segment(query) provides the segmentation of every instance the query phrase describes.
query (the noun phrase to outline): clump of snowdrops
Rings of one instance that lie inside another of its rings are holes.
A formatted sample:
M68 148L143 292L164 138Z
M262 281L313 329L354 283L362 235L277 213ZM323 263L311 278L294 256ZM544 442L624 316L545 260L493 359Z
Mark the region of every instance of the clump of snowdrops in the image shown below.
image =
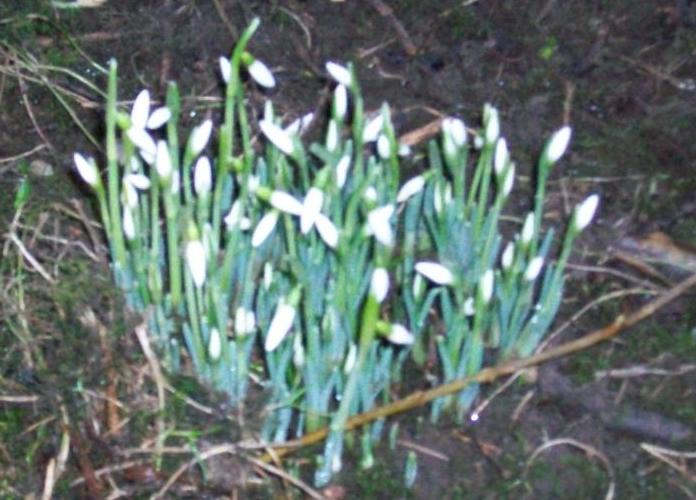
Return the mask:
M427 170L404 180L401 157L409 150L398 143L387 104L368 121L354 67L328 62L325 68L336 84L324 141L307 147L301 138L311 115L283 126L269 102L260 121L260 141L255 145L244 97L243 75L262 87L273 87L276 81L268 68L246 50L259 21L254 21L241 36L230 59L220 58L220 74L226 88L223 121L215 134L210 119L198 124L180 145L180 102L176 86L170 83L164 106L152 110L148 91L139 93L129 114L117 107L117 65L110 62L106 116L106 180L93 159L75 153L74 161L81 176L95 191L111 253L113 273L133 310L146 314L154 341L167 368L173 372L191 364L197 375L227 394L231 402L242 406L252 378L270 393L261 433L267 441L282 441L328 425L330 432L316 471L316 483L323 484L340 468L346 419L389 400L391 383L401 380L406 359L423 366L429 345L435 345L439 363L428 379L430 384L447 382L480 371L486 350L493 360L530 355L552 323L561 301L565 267L575 239L592 219L599 198L593 194L574 209L555 263L548 258L554 230L543 233L541 225L546 182L553 166L564 155L572 130L563 126L548 139L538 164L535 200L518 233L506 242L499 231L500 217L514 184L515 170L494 106L484 106L482 128L468 129L460 118L445 118L440 137L427 146ZM436 401L431 410L434 420L447 408L460 419L471 406L479 388L472 386L456 396ZM361 430L362 465L372 464L372 445L380 437L383 421ZM432 313L441 319L438 328L429 328Z

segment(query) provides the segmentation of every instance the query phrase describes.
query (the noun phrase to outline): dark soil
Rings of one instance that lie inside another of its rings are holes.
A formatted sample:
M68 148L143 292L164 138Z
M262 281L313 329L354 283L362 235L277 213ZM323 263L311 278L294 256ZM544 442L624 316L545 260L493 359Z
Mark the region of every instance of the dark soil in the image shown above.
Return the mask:
M311 110L325 111L331 86L323 69L325 61L355 62L369 110L388 100L399 135L408 133L443 115L455 115L477 124L484 101L499 107L503 132L522 173L522 190L529 189L531 170L547 136L565 121L574 127L571 151L553 173L548 199L549 226L567 219L570 208L592 191L602 196L599 218L580 240L571 276L558 326L595 298L637 286L658 290L666 284L611 256L612 247L625 236L640 238L659 229L689 253L696 244L696 140L696 14L687 1L427 0L418 1L312 0L240 1L110 0L98 8L55 10L44 0L4 0L0 8L0 233L6 233L14 214L13 199L20 177L29 176L33 191L18 236L55 281L50 284L7 243L0 266L2 318L0 333L0 497L40 496L48 466L60 453L61 439L70 438L70 455L54 493L57 498L124 496L135 498L151 496L196 450L253 437L253 413L244 420L220 399L184 376L170 379L178 391L206 405L203 411L170 394L166 417L169 449L159 460L141 452L159 434L155 389L130 319L113 287L105 258L89 258L92 206L70 169L74 150L100 155L56 98L56 92L101 144L102 97L73 77L51 68L66 68L104 89L104 77L92 66L116 57L120 68L120 97L126 100L145 87L162 100L167 80L178 81L188 118L219 114L218 56L229 54L237 34L256 15L263 21L249 48L273 69L279 85L269 93L249 89L250 105L261 112L265 99L272 99L277 111L293 119ZM335 498L602 498L611 488L617 498L696 498L696 313L693 292L610 342L523 375L482 410L476 423L430 425L425 411L399 417L399 441L376 450L376 467L362 472L356 455L346 456L344 471L324 493ZM298 490L235 459L210 461L207 483L194 467L166 493L173 498L301 496ZM565 328L552 342L570 340L646 303L648 295L627 294L600 304ZM122 427L118 433L105 433L104 395L118 399ZM412 490L404 486L404 464L409 449L418 454L418 475ZM646 443L693 454L691 459L671 455L661 461L640 446ZM89 307L110 332L106 340L79 319ZM309 471L309 452L282 466ZM659 268L671 282L682 276L677 266ZM6 397L29 394L37 398L19 402ZM126 464L104 476L96 470ZM527 211L527 197L519 198L520 214ZM501 385L483 390L483 399ZM557 439L558 446L538 448Z

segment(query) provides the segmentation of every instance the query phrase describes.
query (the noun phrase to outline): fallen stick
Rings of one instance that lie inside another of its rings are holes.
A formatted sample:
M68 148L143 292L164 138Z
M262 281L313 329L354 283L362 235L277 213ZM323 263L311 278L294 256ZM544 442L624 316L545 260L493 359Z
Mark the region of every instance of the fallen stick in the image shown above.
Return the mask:
M460 392L472 383L489 383L503 376L513 374L520 370L532 367L588 348L613 337L623 330L632 326L650 316L685 292L696 284L696 273L695 273L634 312L627 315L620 315L610 324L581 337L523 359L509 361L500 365L483 369L474 375L450 382L425 391L419 390L404 398L352 417L346 422L345 430L352 430L376 420L395 415L426 404L438 398ZM269 445L274 450L274 458L280 458L297 449L317 443L327 436L329 429L325 427L295 440ZM267 462L271 460L271 456L267 452L260 460Z

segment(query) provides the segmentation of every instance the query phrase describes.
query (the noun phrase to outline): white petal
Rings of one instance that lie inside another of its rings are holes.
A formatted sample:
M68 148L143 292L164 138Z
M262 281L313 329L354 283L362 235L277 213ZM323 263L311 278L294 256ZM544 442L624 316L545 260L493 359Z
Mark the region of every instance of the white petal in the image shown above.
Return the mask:
M514 245L512 242L508 242L503 252L501 259L501 265L504 270L508 269L512 266L514 258Z
M172 172L171 181L170 192L174 195L178 194L180 189L180 171L176 170Z
M540 272L544 262L544 258L537 256L532 259L529 263L525 271L524 276L525 280L530 281L534 281L538 276Z
M231 65L229 60L225 57L219 57L219 65L220 73L224 82L228 84L231 76Z
M351 158L349 155L344 155L339 161L336 167L336 183L338 188L340 189L344 186L347 179L348 169L349 171Z
M234 326L236 335L243 336L252 333L256 327L256 323L255 316L253 312L248 310L243 307L238 307L235 313L235 317Z
M154 157L157 151L156 143L149 133L146 132L144 128L131 127L127 130L126 134L133 144L141 150L141 153L145 153Z
M500 134L500 127L498 110L489 104L484 105L484 113L485 139L488 144L493 144L498 138Z
M239 226L242 217L241 204L239 200L235 200L232 205L228 213L224 218L224 222L227 228L231 230Z
M442 124L443 133L447 134L456 146L461 147L465 145L467 141L467 134L465 125L462 120L454 118L446 118Z
M393 324L389 333L387 339L391 342L398 345L409 345L413 344L414 340L414 335L406 328L402 325L398 324Z
M85 182L92 187L96 187L100 181L99 177L99 173L92 159L87 159L78 153L75 153L73 157L75 165L80 175Z
M451 271L447 267L435 262L420 262L415 265L415 270L431 281L439 285L449 285L453 283L454 277Z
M285 131L273 123L268 121L263 120L259 122L260 128L269 141L281 151L288 155L292 155L294 151L294 145L291 136Z
M205 282L207 268L205 248L201 240L192 240L186 243L185 254L187 266L196 287L201 288Z
M425 179L423 175L419 175L412 178L403 185L399 191L397 195L396 201L399 203L405 202L410 198L421 191L425 185Z
M123 207L122 225L124 234L126 238L130 241L134 240L136 235L135 232L135 225L133 215L131 209L126 206Z
M152 113L147 121L146 127L149 129L157 129L161 127L168 122L172 115L170 110L166 107L160 107Z
M263 270L263 283L265 290L269 290L272 284L273 278L273 273L274 273L272 264L269 262L265 262Z
M337 123L333 120L331 120L328 126L326 140L325 142L326 148L329 152L333 152L337 149L339 140L339 136L338 127Z
M380 157L385 160L391 158L391 142L385 134L380 134L377 141L377 150Z
M509 154L507 144L505 138L499 138L496 143L494 158L494 170L496 175L501 176L508 162L509 158Z
M368 227L371 234L381 243L386 246L391 246L393 243L393 233L390 222L389 220L394 212L394 205L387 205L373 210L368 213Z
M172 173L172 163L167 144L164 140L159 140L156 146L156 157L155 164L157 172L160 178L164 180L169 179Z
M302 210L300 218L300 226L302 234L307 234L314 224L319 214L322 207L324 196L322 191L315 187L309 188L309 190L303 201Z
M251 243L253 247L258 247L263 244L273 231L278 219L278 212L274 210L271 210L263 216L257 225L253 233Z
M597 194L592 194L576 207L574 221L574 225L577 232L583 231L592 220L598 207L599 197Z
M269 202L276 209L289 214L297 216L301 216L304 210L304 206L301 202L291 195L285 192L276 190L272 192L270 197Z
M302 343L302 339L301 335L295 334L293 341L293 363L295 367L299 369L303 367L305 362L305 352L304 347Z
M141 190L146 190L150 188L151 183L149 178L143 174L131 174L133 173L124 175L125 181L130 184L134 187Z
M365 199L372 202L376 202L378 197L377 191L375 187L373 186L368 186L365 191L363 195Z
M269 328L264 344L265 351L270 352L277 348L287 335L292 327L295 318L296 310L292 305L281 302L277 307Z
M287 126L284 130L289 136L296 135L301 135L307 130L309 126L312 122L314 118L314 113L311 112L306 114L301 117L296 119ZM273 121L269 120L264 114L264 121Z
M210 193L212 186L212 171L210 162L206 156L203 156L198 159L194 168L194 188L196 193L199 197L204 196Z
M150 104L150 98L148 90L142 90L137 96L133 104L132 110L130 115L132 127L144 130L148 120Z
M473 297L468 297L465 301L463 306L464 314L467 316L472 316L475 314L474 299Z
M135 209L138 205L138 194L136 188L124 178L122 185L122 200L124 205L131 209Z
M493 292L494 280L494 275L492 270L488 269L483 275L479 283L479 290L480 296L484 304L487 304L491 300Z
M572 130L570 126L565 126L556 131L549 141L546 150L546 157L549 162L554 163L558 161L562 157L566 150L572 134Z
M260 85L267 88L273 88L275 85L275 79L273 75L267 66L262 62L258 60L254 60L247 68L249 72L253 79Z
M330 61L326 63L326 69L332 78L340 84L350 87L352 83L352 79L351 74L348 68Z
M322 214L318 214L315 223L318 232L324 242L331 248L336 248L339 236L337 228L330 219Z
M357 347L355 343L351 343L349 347L348 352L346 356L343 368L344 374L348 375L353 369L355 365L357 358Z
M389 276L385 268L379 267L373 271L371 279L370 292L378 303L382 303L386 297L389 289L390 283Z
M510 163L507 171L505 179L503 183L502 190L502 196L507 197L510 193L514 184L515 172L515 168L516 168L514 163Z
M534 234L534 221L534 212L529 212L526 217L522 228L521 235L521 244L526 245L530 243Z
M194 157L199 155L207 145L212 132L212 121L208 119L192 130L190 142L191 146L191 151Z
M208 345L208 354L211 360L214 361L218 360L221 354L221 338L220 333L217 328L212 328L210 333L210 337Z
M383 117L382 113L380 113L368 122L364 129L363 136L363 141L367 143L376 141L382 129L384 117Z
M347 89L345 85L339 84L334 91L333 104L333 108L335 117L339 120L343 120L347 113L348 99Z

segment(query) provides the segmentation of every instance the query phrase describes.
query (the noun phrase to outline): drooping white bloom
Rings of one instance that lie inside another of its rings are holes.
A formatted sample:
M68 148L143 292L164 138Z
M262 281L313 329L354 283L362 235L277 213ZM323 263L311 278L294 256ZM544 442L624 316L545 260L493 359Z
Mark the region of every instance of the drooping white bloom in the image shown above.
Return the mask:
M373 296L378 303L382 303L386 297L389 289L390 283L388 272L382 266L374 269L371 279L370 290L371 295Z
M136 97L134 101L130 116L131 122L131 127L145 130L148 121L150 104L150 96L148 90L142 90Z
M273 231L276 225L278 218L278 211L274 210L271 210L263 216L257 225L252 235L251 245L255 248L263 244Z
M296 313L295 307L282 301L278 305L270 325L265 339L264 346L265 351L268 352L274 351L287 335L292 327Z
M292 155L294 151L294 146L292 138L286 131L269 121L261 120L259 123L260 128L269 141L281 151L287 155Z
M73 159L78 172L84 181L90 186L94 188L98 186L100 182L99 173L93 159L87 159L78 153L74 153Z
M442 126L443 134L447 135L454 145L458 147L463 147L467 141L467 136L465 124L462 120L455 118L445 118L442 122Z
M235 312L234 328L236 335L241 337L254 332L256 328L256 320L254 312L243 307L238 307Z
M157 109L151 114L147 121L146 126L149 129L153 130L157 129L161 127L168 122L172 115L171 111L168 107L164 106Z
M368 143L376 141L382 131L384 120L382 113L380 113L369 121L365 127L363 133L363 142Z
M301 202L291 195L285 192L279 190L275 190L270 194L269 202L273 207L285 213L297 216L301 216L304 209L302 202Z
M126 132L127 136L131 141L140 151L143 158L149 163L154 159L157 152L156 142L144 128L134 127L130 127Z
M194 128L191 134L190 145L192 153L194 157L199 155L207 145L212 132L212 121L208 119Z
M380 134L377 140L377 150L380 157L385 160L391 158L391 143L388 137L384 134Z
M377 240L377 241L386 246L393 246L394 234L390 223L390 219L394 212L394 205L386 205L372 210L368 214L368 219L367 223L368 229L368 234L373 235Z
M407 328L400 324L392 324L391 328L386 338L392 343L399 345L409 345L413 344L414 340L414 335Z
M410 179L401 187L397 194L396 199L397 203L402 203L406 201L421 191L422 191L425 185L425 177L421 174Z
M156 148L155 167L160 178L164 181L169 180L172 174L172 163L167 144L165 141L161 140L157 142Z
M267 88L273 88L275 85L275 79L272 73L268 67L262 62L256 59L247 67L247 69L252 78L261 86Z
M509 160L509 153L507 145L505 138L499 138L496 143L494 158L494 170L496 175L498 176L502 175L507 164Z
M463 305L463 310L465 315L470 317L474 315L475 313L475 302L473 297L468 297L465 301Z
M124 206L122 213L122 225L124 234L127 240L131 241L135 239L136 235L135 224L132 211L128 206Z
M440 285L451 285L454 281L454 277L451 271L446 267L436 262L430 262L425 261L416 263L415 268L416 271L434 283Z
M593 194L588 197L575 208L573 220L573 225L577 233L581 232L584 228L588 226L594 217L596 210L598 206L599 198L598 194Z
M503 197L507 197L512 190L514 184L515 172L516 167L514 163L510 163L505 176L502 187L502 193Z
M210 336L208 344L208 355L212 361L217 361L221 354L221 348L222 346L221 341L221 337L220 333L217 328L212 328L210 332Z
M348 169L349 171L351 159L350 155L344 155L339 161L336 166L336 183L338 188L340 189L344 186L347 179Z
M491 144L495 143L500 134L500 129L499 114L497 109L489 104L485 104L484 107L484 115L485 137L486 143Z
M483 275L480 280L478 285L480 297L483 303L486 304L491 300L493 292L494 280L494 275L492 269L488 269Z
M307 234L311 229L320 213L324 199L324 195L322 191L315 187L311 187L307 193L301 206L300 221L300 226L302 234Z
M514 245L510 240L507 244L503 252L501 259L501 265L504 270L508 270L512 266L514 258Z
M207 270L206 255L205 247L200 239L187 241L185 249L185 257L188 269L196 287L201 288L205 282Z
M219 57L219 65L220 73L224 82L228 84L231 76L231 64L229 60L225 57Z
M349 87L352 85L352 79L350 70L346 67L328 60L325 66L327 71L332 78L337 82L342 85Z
M344 374L348 375L353 369L355 365L357 358L357 347L355 343L351 343L349 347L348 352L346 356L343 368Z
M125 175L124 176L124 180L131 185L136 188L140 190L146 190L150 188L151 182L149 178L143 174L130 173Z
M329 123L327 130L327 134L325 143L326 145L326 149L330 152L334 152L338 146L339 138L338 125L333 119Z
M348 102L348 98L347 89L345 85L340 84L334 89L333 102L333 108L334 114L336 119L341 121L345 118L347 111Z
M196 163L194 169L194 187L196 194L200 197L206 196L210 193L212 186L212 171L210 162L206 156L201 156Z
M555 132L547 144L546 152L546 159L551 163L555 163L562 157L566 150L570 140L572 133L571 127L566 125Z
M520 238L523 245L528 245L531 241L534 234L535 229L534 212L529 212L526 217L523 225Z
M535 256L528 264L524 274L525 281L534 281L538 276L542 268L544 261L543 257L539 256Z

